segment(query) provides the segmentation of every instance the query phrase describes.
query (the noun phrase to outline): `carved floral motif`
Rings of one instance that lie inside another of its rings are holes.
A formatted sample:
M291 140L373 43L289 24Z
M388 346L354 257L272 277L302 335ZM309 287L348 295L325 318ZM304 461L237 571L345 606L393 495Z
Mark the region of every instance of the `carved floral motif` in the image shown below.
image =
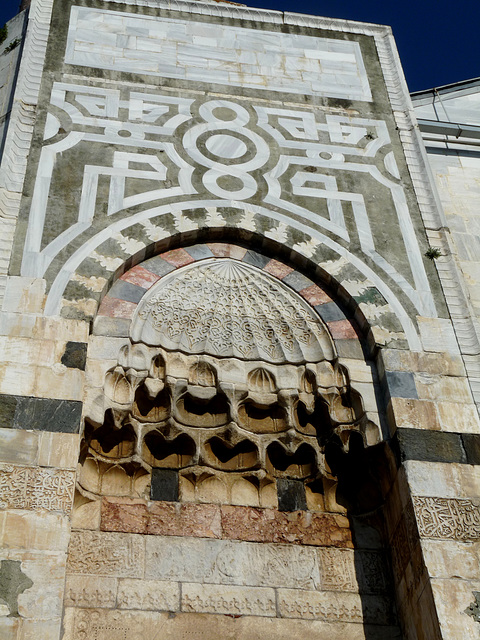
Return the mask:
M330 341L318 317L297 299L297 295L287 288L281 286L269 275L245 264L228 259L201 262L164 278L159 285L153 287L146 301L140 304L132 336L134 340L162 346L168 349L179 349L188 353L202 353L223 357L227 356L250 360L263 360L274 363L314 361L333 358L333 352Z

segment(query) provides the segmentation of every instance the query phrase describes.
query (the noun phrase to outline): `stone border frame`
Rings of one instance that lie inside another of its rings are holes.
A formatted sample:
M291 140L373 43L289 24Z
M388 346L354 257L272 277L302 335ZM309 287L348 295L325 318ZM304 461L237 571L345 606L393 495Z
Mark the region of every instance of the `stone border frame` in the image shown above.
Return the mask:
M282 244L276 238L277 227L271 225L269 230L257 231L257 226L270 223L263 213L256 210L238 211L244 217L237 227L227 222L232 215L232 209L199 207L195 209L194 220L190 218L192 211L173 210L168 214L152 217L147 223L134 222L106 239L99 238L99 242L88 255L77 256L76 265L66 265L63 273L64 283L58 281L60 287L65 287L64 295L55 303L59 291L53 285L47 300L47 316L51 311L48 303L60 304L59 312L63 317L93 321L101 300L113 283L129 269L154 256L169 250L198 243L219 242L232 242L255 249L266 256L277 258L291 265L300 273L308 273L312 283L322 282L328 287L330 297L336 299L348 309L365 336L372 352L378 345L391 346L402 349L419 347L420 342L415 326L401 303L389 288L385 286L385 292L390 298L389 302L378 286L344 256L295 229L284 224L283 232L291 237ZM248 214L256 220L245 224ZM402 316L399 320L397 313L400 309Z

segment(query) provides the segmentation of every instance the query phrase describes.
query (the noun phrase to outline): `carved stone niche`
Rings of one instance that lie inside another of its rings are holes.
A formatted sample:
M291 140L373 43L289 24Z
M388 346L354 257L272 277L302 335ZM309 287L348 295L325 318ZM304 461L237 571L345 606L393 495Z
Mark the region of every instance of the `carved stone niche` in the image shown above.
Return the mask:
M275 482L281 478L304 483L309 505L321 504L322 487L335 481L325 461L325 444L334 441L348 449L350 433L360 433L366 445L377 442L379 429L367 420L359 394L350 388L348 374L338 362L330 335L316 312L291 289L263 271L228 258L216 258L189 265L169 274L152 287L139 303L131 325L130 342L119 351L117 365L106 373L103 394L87 406L83 448L78 488L85 497L104 495L144 496L148 492L152 468L178 469L181 500L276 506Z

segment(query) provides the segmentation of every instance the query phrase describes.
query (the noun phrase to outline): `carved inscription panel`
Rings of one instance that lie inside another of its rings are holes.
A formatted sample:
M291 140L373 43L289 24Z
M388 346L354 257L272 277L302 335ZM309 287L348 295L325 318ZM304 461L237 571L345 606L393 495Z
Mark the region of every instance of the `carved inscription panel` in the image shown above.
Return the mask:
M91 531L73 531L71 537L68 556L67 571L71 573L100 575L116 577L127 577L138 578L143 577L144 565L144 539L139 535L127 534L103 533Z
M72 507L75 484L75 472L70 470L59 470L51 468L33 467L25 467L7 464L0 464L0 509L6 509L10 508L17 509L43 509L51 511L61 511L69 513Z
M413 499L420 535L424 537L435 538L446 538L458 540L475 540L480 538L480 506L467 499L455 499L432 497L414 497Z
M166 536L144 536L133 534L85 531L73 531L70 544L67 570L69 574L127 578L145 578L149 581L171 581L175 582L242 586L375 593L384 591L387 585L384 574L382 554L374 552L357 552L347 549L338 549L282 544L261 544L224 540ZM139 582L131 581L122 586L126 599L122 606L133 607L131 591Z

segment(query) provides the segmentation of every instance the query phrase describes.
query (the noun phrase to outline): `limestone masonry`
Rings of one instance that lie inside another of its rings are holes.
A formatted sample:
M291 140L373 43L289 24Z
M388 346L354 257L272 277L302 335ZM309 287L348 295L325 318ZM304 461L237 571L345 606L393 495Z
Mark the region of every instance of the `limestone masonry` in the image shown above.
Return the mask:
M465 640L480 638L480 224L477 204L480 180L478 80L409 95L389 27L255 9L225 2L160 0L33 0L9 25L0 53L0 635L5 640Z

